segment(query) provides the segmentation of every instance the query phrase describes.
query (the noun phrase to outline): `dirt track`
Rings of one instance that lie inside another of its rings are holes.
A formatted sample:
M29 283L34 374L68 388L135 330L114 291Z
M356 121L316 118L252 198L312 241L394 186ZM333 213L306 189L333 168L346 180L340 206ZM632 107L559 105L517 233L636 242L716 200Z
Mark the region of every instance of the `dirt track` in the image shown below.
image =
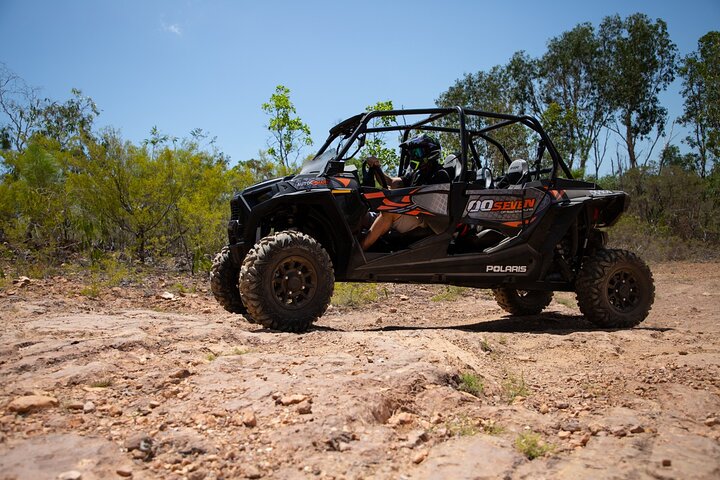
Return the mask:
M436 478L720 478L720 264L667 264L653 266L658 295L651 315L639 328L623 331L595 330L579 316L572 294L560 294L542 317L508 318L485 291L468 291L457 301L429 301L441 287L388 286L382 300L360 311L332 309L309 334L299 335L268 332L222 311L204 291L170 300L156 297L169 287L156 281L141 288L116 288L95 301L73 293L81 287L76 281L41 280L0 292L3 329L0 339L0 478L42 479L81 474L83 478ZM475 396L458 389L462 373L473 373L482 380L482 391ZM550 451L532 461L515 445L520 436Z

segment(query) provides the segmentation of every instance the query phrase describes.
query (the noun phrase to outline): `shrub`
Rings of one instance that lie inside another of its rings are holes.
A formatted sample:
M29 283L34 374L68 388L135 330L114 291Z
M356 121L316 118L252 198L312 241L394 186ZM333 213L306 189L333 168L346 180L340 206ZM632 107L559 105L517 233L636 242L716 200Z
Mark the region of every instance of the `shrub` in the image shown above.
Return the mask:
M358 283L342 282L335 283L334 293L331 302L333 305L347 307L357 308L374 302L378 300L377 284Z
M482 395L484 388L484 384L481 378L473 373L467 372L460 375L459 380L458 390L466 392L476 396Z
M545 442L538 433L532 432L526 432L519 435L516 439L514 445L517 450L531 460L540 457L553 450L554 446Z

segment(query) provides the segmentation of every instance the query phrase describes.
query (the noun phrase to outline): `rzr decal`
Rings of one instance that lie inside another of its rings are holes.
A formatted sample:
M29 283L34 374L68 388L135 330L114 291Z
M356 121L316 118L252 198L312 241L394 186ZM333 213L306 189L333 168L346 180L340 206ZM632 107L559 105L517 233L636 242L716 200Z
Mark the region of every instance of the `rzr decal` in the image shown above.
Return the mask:
M306 190L321 188L328 188L328 180L324 178L312 177L296 177L288 182L295 188L299 190L307 189Z

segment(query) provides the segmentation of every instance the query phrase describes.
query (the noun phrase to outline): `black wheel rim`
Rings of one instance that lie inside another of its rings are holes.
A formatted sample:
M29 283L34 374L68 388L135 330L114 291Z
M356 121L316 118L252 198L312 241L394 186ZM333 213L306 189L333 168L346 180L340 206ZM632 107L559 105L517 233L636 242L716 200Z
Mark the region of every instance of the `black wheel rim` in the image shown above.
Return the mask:
M641 301L641 294L637 279L630 270L618 270L611 275L608 281L607 291L609 303L616 309L623 313L632 311Z
M289 309L300 309L306 306L311 300L314 295L317 288L317 274L314 265L306 258L299 256L290 256L280 261L274 271L273 276L272 285L275 301L284 308Z

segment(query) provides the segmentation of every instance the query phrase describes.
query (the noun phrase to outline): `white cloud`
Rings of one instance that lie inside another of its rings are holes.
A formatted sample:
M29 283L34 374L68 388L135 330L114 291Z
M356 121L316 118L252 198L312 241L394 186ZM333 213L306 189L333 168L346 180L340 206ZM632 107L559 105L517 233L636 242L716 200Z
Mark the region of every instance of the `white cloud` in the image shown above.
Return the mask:
M182 30L179 24L176 23L172 24L167 24L164 22L162 22L162 27L164 31L172 33L178 36L182 36Z

